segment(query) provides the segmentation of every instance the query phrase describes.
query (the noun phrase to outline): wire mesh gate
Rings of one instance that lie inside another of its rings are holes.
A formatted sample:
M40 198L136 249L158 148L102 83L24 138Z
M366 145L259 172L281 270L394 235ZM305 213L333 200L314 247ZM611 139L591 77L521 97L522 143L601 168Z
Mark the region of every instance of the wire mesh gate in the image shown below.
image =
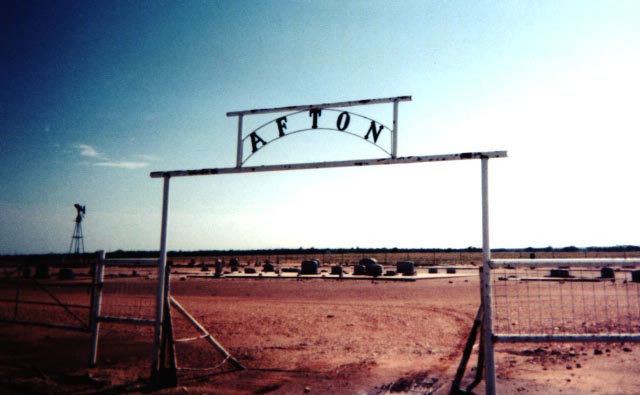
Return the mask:
M161 309L163 301L157 297L159 288L164 289L165 276L157 276L158 259L107 259L104 251L99 251L95 273L95 290L93 294L92 305L90 365L95 366L97 362L99 337L101 323L116 323L138 325L153 327L159 325L157 311L159 302Z
M640 263L638 258L596 259L486 259L483 279L484 339L487 358L487 372L486 379L487 393L496 393L495 378L494 344L500 342L640 342L640 270L634 270Z
M95 273L95 260L85 262L79 261L65 264L44 262L11 264L3 265L0 274L0 322L85 332L89 332L91 327L92 293L96 282ZM50 273L50 269L56 267L60 268L57 273Z
M159 275L159 259L107 259L104 251L99 251L95 273L95 291L92 298L91 321L91 336L90 367L97 364L101 323L115 323L141 326L151 328L162 333L158 344L154 342L151 380L153 384L167 386L176 384L178 367L175 349L175 343L204 339L210 343L225 357L222 363L229 361L235 368L244 369L242 365L224 349L202 325L194 318L170 293L171 271L171 263L162 268L163 276ZM171 312L173 306L202 335L192 339L174 339L173 323ZM162 309L162 315L158 315L158 309Z

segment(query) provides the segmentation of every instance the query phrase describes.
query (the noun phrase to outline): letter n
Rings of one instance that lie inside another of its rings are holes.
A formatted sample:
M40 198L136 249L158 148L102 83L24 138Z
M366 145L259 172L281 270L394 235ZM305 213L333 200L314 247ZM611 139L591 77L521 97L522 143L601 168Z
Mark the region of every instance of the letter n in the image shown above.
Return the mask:
M254 153L259 149L258 144L262 144L262 146L266 145L267 143L254 132L253 131L250 135L252 147L252 153Z
M375 121L371 121L370 127L366 134L364 138L368 140L370 134L373 134L373 137L374 143L377 143L377 140L380 134L384 127L385 126L381 125L377 129Z

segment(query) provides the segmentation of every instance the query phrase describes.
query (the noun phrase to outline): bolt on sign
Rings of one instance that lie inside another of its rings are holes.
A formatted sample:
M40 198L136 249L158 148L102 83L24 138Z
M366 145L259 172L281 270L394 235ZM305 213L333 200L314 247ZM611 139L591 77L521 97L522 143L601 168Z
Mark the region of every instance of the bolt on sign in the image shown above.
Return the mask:
M236 167L240 167L254 154L272 142L296 133L317 130L327 130L340 132L356 136L376 146L391 158L397 158L398 112L398 104L402 101L410 101L412 96L401 96L397 97L308 105L228 112L226 116L238 116L238 131ZM393 103L393 123L389 126L363 115L344 109L349 107ZM243 131L243 118L248 115L269 114L271 113L286 113L275 118L250 131ZM383 141L389 141L389 147L382 146Z

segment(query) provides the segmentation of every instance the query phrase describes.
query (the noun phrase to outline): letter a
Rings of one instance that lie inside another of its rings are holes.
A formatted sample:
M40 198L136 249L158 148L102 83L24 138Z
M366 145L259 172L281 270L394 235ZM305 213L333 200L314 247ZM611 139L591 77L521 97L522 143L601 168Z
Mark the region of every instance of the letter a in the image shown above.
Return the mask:
M252 153L255 153L259 148L258 146L259 142L263 146L267 144L268 143L261 138L254 132L250 134L250 135L252 147Z
M377 140L384 126L380 125L378 129L376 131L376 126L375 121L371 121L371 125L364 138L368 140L370 133L371 135L372 132L373 136L374 143L377 143Z

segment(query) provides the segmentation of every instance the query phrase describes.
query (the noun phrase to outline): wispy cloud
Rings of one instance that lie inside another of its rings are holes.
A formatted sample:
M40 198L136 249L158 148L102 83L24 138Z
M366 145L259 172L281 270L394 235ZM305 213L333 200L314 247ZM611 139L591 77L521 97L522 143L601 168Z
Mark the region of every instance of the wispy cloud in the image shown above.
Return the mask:
M84 156L85 157L89 157L100 158L101 156L98 152L93 146L85 144L78 144L74 147L80 150L80 155Z
M149 162L157 161L159 159L157 156L142 154L136 154L138 155L134 155L134 157L142 161Z
M150 164L147 162L125 161L108 161L104 162L100 162L94 163L94 166L105 167L121 168L128 169L137 169L146 167Z
M130 159L123 159L115 160L100 152L98 149L91 145L85 144L77 144L73 146L77 151L78 149L80 155L85 158L92 158L93 162L90 161L88 164L99 167L105 167L127 169L140 169L149 166L151 162L158 160L158 158L152 155L140 154L132 155Z

